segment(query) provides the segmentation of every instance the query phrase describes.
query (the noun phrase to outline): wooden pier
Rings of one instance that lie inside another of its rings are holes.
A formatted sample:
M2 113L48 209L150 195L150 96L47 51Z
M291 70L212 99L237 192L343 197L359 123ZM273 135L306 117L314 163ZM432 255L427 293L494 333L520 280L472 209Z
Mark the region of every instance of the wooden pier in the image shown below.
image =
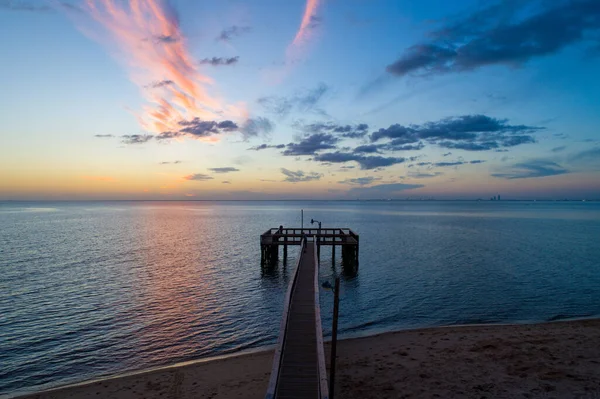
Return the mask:
M318 240L314 235L303 238L307 241L305 249L301 249L297 262L296 270L288 288L284 304L284 310L281 322L280 333L277 343L266 399L325 399L329 398L320 312L319 297L318 268ZM302 245L302 241L298 241L295 245Z
M277 263L279 256L279 247L283 247L283 255L285 260L287 257L287 250L289 245L301 245L302 237L315 237L317 249L317 255L320 255L320 246L332 246L332 256L335 258L336 247L340 247L342 254L342 260L344 265L351 266L357 268L359 255L359 236L349 228L324 228L320 229L308 228L271 228L260 236L261 254L261 265L272 265Z

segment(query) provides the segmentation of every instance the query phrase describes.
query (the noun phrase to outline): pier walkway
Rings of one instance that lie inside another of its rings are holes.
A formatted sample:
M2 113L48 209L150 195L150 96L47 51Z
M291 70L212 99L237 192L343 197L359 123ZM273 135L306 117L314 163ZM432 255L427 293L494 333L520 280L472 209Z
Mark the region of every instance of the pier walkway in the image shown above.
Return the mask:
M289 285L285 300L280 332L275 352L271 376L267 393L266 399L309 399L328 399L328 388L323 343L319 298L317 240L315 236L307 237L306 250L300 250L295 273Z

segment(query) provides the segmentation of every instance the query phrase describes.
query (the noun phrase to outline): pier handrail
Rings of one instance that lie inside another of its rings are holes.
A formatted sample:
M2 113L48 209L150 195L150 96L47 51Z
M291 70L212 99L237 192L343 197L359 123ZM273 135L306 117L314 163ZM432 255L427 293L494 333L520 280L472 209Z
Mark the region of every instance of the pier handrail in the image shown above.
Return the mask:
M291 296L297 280L301 258L302 250L301 250L297 260L294 275L292 281L289 283L288 288L284 302L284 308L280 326L280 331L275 350L272 369L265 399L274 399L277 387L277 383L279 378L280 367L281 361L289 316L289 311Z
M315 245L314 258L315 266L314 281L315 309L317 350L318 366L319 388L319 397L322 399L329 399L329 391L326 366L323 340L322 325L320 311L319 280L319 259L316 247L316 240L312 243Z

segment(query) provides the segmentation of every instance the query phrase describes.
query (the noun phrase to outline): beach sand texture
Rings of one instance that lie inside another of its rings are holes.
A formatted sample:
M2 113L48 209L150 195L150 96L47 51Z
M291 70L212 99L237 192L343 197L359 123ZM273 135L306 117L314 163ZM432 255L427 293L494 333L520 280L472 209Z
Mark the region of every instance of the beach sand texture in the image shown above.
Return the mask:
M388 333L361 338L343 340L338 343L338 359L336 381L336 398L585 398L600 398L600 320L584 320L527 325L468 326L424 329ZM61 388L26 396L39 399L68 398L264 398L270 373L273 351L264 351L205 362L196 362Z

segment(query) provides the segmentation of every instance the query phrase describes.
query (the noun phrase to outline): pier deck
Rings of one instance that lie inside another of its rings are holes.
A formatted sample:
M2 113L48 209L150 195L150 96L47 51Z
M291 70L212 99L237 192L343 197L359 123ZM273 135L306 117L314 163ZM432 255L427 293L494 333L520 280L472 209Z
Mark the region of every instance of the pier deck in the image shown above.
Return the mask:
M310 237L305 250L300 252L295 273L287 292L281 324L281 328L275 354L270 382L266 397L268 399L278 398L285 399L324 399L328 397L327 379L324 354L319 302L317 243L315 237Z

